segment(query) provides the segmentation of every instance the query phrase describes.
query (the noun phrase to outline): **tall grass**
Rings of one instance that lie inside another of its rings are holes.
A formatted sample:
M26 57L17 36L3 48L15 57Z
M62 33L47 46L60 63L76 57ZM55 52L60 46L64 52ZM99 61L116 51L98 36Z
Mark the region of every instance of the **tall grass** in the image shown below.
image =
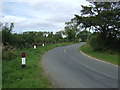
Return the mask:
M43 70L41 66L41 58L45 51L46 51L55 47L67 45L71 44L73 43L63 43L59 44L55 44L54 45L52 44L44 46L46 47L39 46L35 51L33 48L27 49L23 49L19 51L16 52L17 56L17 57L12 60L3 60L2 65L2 82L3 88L52 88L52 85L51 84L43 74L44 71ZM26 52L26 68L22 69L21 66L21 56L22 52Z

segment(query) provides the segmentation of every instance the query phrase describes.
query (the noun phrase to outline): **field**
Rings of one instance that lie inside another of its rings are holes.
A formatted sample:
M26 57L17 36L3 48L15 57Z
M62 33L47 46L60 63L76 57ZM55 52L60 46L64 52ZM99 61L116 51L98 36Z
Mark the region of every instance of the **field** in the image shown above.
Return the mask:
M2 88L52 88L52 86L50 82L48 81L47 77L44 76L44 72L41 66L41 60L42 56L46 51L55 47L69 45L74 43L62 43L60 44L53 44L45 45L44 47L40 46L35 50L33 48L25 49L20 50L15 52L17 55L17 57L15 59L11 60L3 60L2 63ZM21 56L22 52L25 52L26 54L26 68L23 69L21 66Z

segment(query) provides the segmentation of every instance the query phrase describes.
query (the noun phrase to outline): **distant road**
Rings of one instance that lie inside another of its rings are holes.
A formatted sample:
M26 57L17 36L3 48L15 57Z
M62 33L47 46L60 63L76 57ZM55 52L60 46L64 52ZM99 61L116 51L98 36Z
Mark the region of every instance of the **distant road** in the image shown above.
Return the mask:
M118 88L118 68L110 64L105 63L98 61L94 59L88 58L90 57L85 56L79 52L78 48L85 43L80 43L82 44L77 44L65 46L55 48L51 50L50 50L44 54L42 63L45 71L51 81L55 87L66 88Z

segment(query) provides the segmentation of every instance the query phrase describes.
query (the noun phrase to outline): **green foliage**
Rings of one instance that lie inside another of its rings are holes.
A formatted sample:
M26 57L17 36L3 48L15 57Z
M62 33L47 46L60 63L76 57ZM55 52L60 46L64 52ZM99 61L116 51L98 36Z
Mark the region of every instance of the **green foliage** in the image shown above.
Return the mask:
M42 43L46 44L53 43L58 43L66 41L62 38L62 34L63 35L62 31L56 32L54 35L53 32L25 32L21 34L13 33L12 34L12 30L14 26L14 25L12 22L10 25L6 23L4 26L1 22L0 26L1 25L2 32L2 36L3 42L2 42L5 47L3 50L4 51L9 51L11 49L15 49L13 48L17 49L28 48L32 47L35 42L38 46L42 44Z
M103 51L105 52L101 51L93 51L91 48L91 46L90 48L88 44L81 46L79 49L84 53L90 56L98 59L103 60L110 63L118 65L120 65L120 62L118 60L118 53L111 53L113 54Z
M64 36L65 34L69 42L72 41L76 41L76 37L77 33L79 30L77 26L76 27L76 23L72 22L74 21L72 19L71 22L67 22L64 24L66 24L64 32Z
M94 5L86 6L82 6L82 8L81 12L82 12L81 16L77 15L75 15L75 19L74 19L77 23L79 25L83 25L80 27L84 28L88 28L93 30L93 32L99 32L99 34L100 38L99 38L102 44L103 49L107 48L107 49L109 48L116 49L112 47L115 46L117 50L119 43L118 45L117 41L120 36L120 25L119 21L120 17L119 19L120 6L119 2L93 2L92 4ZM98 38L94 36L92 41L97 41L93 43L98 43L97 45L94 46L97 46L99 45L99 40L96 39ZM93 45L94 45L95 44L90 44ZM93 46L91 46L93 47L95 47Z
M15 58L16 56L17 58L17 53L14 51L6 51L8 52L4 51L2 53L2 60L11 60Z
M52 88L52 85L51 84L45 76L44 74L45 74L44 72L41 64L42 56L44 53L45 52L50 49L60 46L63 46L72 44L74 43L61 43L59 44L51 44L47 45L44 47L37 47L37 49L35 50L32 48L26 49L26 48L16 51L15 54L16 52L18 56L13 59L9 60L11 61L4 60L2 63L3 70L2 71L2 87L5 88ZM26 52L26 68L24 69L22 69L21 64L21 56L22 52Z
M100 37L99 33L95 33L91 35L89 39L89 44L94 51L101 51L103 48Z
M83 31L82 31L77 34L77 38L79 38L81 39L81 41L85 42L83 41L87 41L88 37L88 36L92 33L86 30L85 30Z
M2 41L4 44L5 45L11 44L11 33L10 26L9 28L7 22L4 27L2 29Z
M75 38L77 30L79 30L73 25L72 24L74 23L68 23L64 34L64 31L59 31L54 34L52 33L54 32L24 32L20 34L14 33L12 33L12 28L13 30L14 25L12 22L11 24L5 23L6 24L0 23L0 27L2 30L1 29L2 33L2 40L3 46L6 48L3 48L3 51L8 51L12 49L17 49L28 48L33 47L33 44L36 43L37 45L38 46L43 44L41 43L48 44L52 43L56 43L69 42L67 41L72 42L70 41L75 42L77 42L76 38ZM63 36L65 33L68 37L67 38L63 38Z
M55 42L59 42L57 43L62 42L63 42L62 31L58 31L60 32L56 32L56 35L55 33L54 38Z

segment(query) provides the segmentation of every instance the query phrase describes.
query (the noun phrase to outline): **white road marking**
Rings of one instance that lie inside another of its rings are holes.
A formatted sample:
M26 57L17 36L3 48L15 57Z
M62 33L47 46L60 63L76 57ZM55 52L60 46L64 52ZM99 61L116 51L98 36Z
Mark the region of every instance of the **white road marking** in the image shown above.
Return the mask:
M88 57L94 60L95 60L105 63L110 64L114 66L119 67L119 66L105 61L103 60L98 59L94 57L92 57L86 54L81 51L80 50L81 55L82 53L83 55Z
M116 79L110 75L106 74L105 74L102 72L98 71L95 69L84 64L82 64L78 61L76 60L72 57L70 58L75 60L73 61L75 61L85 67L92 70L93 71L94 71L103 75L109 77L113 79ZM64 48L64 52L66 52L66 49L70 48L68 46L65 50ZM85 54L81 52L83 55ZM94 60L96 58L92 58ZM103 63L107 63L105 62L103 61ZM88 56L90 58L92 57ZM85 56L87 56L86 54ZM100 59L99 61L101 61Z
M75 60L73 61L75 61L85 67L92 70L93 71L94 71L103 75L109 77L113 79L115 79L115 78L107 74L105 74L102 72L95 70L95 69L84 64L82 64L76 60L72 57L70 58ZM70 48L68 46L65 50L64 48L64 53L66 53L66 49ZM105 62L103 61L103 63L107 63ZM91 58L90 56L87 57ZM95 60L94 59L94 58L91 59ZM82 54L84 55L83 52ZM101 61L100 59L99 61ZM86 55L85 54L85 56L86 56Z
M109 77L113 79L115 79L115 78L109 75L103 73L94 69L93 68L88 66L84 64L82 64L73 58L71 58L75 60L73 61L75 61L81 65L89 69L91 69L91 70L101 74L105 76Z
M64 53L66 53L66 49L64 49Z

